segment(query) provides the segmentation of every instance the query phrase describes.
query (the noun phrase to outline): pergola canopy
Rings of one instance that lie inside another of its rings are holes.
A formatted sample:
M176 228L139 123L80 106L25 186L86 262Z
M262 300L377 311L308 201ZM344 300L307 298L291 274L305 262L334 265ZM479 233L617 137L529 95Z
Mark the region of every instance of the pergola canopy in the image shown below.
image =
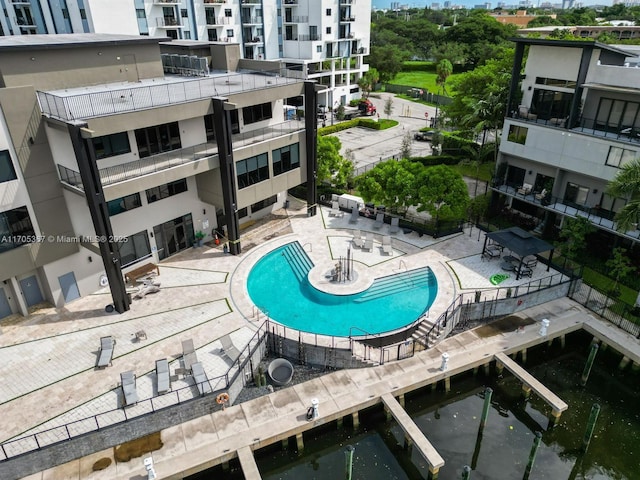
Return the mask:
M510 229L487 233L486 237L508 249L522 258L526 256L533 255L543 252L554 250L554 246L545 241L538 238L526 231L518 227L511 227Z

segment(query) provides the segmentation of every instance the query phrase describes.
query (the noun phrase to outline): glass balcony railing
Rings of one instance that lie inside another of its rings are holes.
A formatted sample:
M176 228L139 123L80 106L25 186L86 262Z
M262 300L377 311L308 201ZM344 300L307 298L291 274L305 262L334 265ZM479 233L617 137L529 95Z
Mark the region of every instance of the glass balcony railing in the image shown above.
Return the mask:
M172 151L113 166L99 169L99 173L103 186L111 185L145 175L156 173L170 168L194 162L215 156L218 152L217 143L205 143ZM304 131L304 120L293 120L238 134L232 136L234 151L251 145L282 136ZM61 181L76 188L83 189L80 173L62 165L57 165Z

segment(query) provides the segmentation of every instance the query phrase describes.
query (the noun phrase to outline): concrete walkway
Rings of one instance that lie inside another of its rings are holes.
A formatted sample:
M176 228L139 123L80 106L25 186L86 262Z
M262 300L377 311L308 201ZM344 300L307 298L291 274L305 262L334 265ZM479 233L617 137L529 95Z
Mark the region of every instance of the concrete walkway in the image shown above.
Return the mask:
M354 229L374 232L377 246L381 235L388 234L388 224L380 230L373 230L374 220L360 218L357 225L350 225L347 218L330 217L327 209L312 217L306 217L306 204L291 198L290 209L276 211L266 223L260 222L242 233L243 254L236 256L224 254L220 247L210 246L190 249L161 262L160 269L161 292L132 302L131 310L123 314L105 313L104 307L111 302L109 292L103 290L76 300L60 310L41 305L29 318L13 317L3 321L0 339L0 377L4 380L0 393L0 414L3 419L0 436L2 442L35 432L40 432L77 420L111 412L102 419L106 424L121 420L122 395L118 384L121 371L133 370L138 378L138 396L140 400L153 397L161 402L170 396L157 397L154 368L156 359L168 358L173 374L181 356L181 340L193 339L198 357L210 379L223 375L230 367L221 351L220 337L229 334L237 348L242 348L253 335L264 317L253 306L246 289L246 278L252 266L267 252L284 243L296 240L304 245L314 263L331 263L341 256L351 240ZM397 272L403 261L407 269L430 266L438 279L438 295L430 311L432 317L437 317L460 292L482 290L484 295L495 295L489 276L502 272L498 262L481 261L480 254L484 237L475 230L440 239L399 232L392 236L394 255L386 256L377 247L371 252L356 251L357 267L375 277ZM112 366L99 370L94 369L100 336L113 335L117 341ZM514 277L508 279L499 286L513 286L548 276L544 267L540 265L535 269L533 278L516 282ZM190 378L174 381L173 389L192 386L193 396L198 393ZM135 333L141 330L146 333L146 339L137 340ZM133 407L127 410L128 415L143 414Z

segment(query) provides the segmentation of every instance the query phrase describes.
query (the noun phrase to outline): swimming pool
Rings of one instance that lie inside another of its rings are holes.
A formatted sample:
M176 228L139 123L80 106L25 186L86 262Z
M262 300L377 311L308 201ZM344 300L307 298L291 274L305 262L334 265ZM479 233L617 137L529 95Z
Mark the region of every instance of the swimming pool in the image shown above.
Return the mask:
M429 267L407 271L376 279L367 290L353 295L331 295L315 289L306 278L313 264L298 242L293 242L271 251L258 261L249 274L247 284L248 292L254 304L272 319L291 328L306 332L345 337L352 335L376 334L401 329L418 319L434 302L437 292L437 280Z

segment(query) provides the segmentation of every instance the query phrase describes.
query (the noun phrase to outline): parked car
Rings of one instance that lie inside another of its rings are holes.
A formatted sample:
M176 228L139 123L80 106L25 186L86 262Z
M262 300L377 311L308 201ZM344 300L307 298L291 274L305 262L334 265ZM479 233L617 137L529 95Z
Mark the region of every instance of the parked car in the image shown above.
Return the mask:
M434 131L430 130L432 131L419 131L414 134L414 139L418 141L424 141L431 142L434 134Z

